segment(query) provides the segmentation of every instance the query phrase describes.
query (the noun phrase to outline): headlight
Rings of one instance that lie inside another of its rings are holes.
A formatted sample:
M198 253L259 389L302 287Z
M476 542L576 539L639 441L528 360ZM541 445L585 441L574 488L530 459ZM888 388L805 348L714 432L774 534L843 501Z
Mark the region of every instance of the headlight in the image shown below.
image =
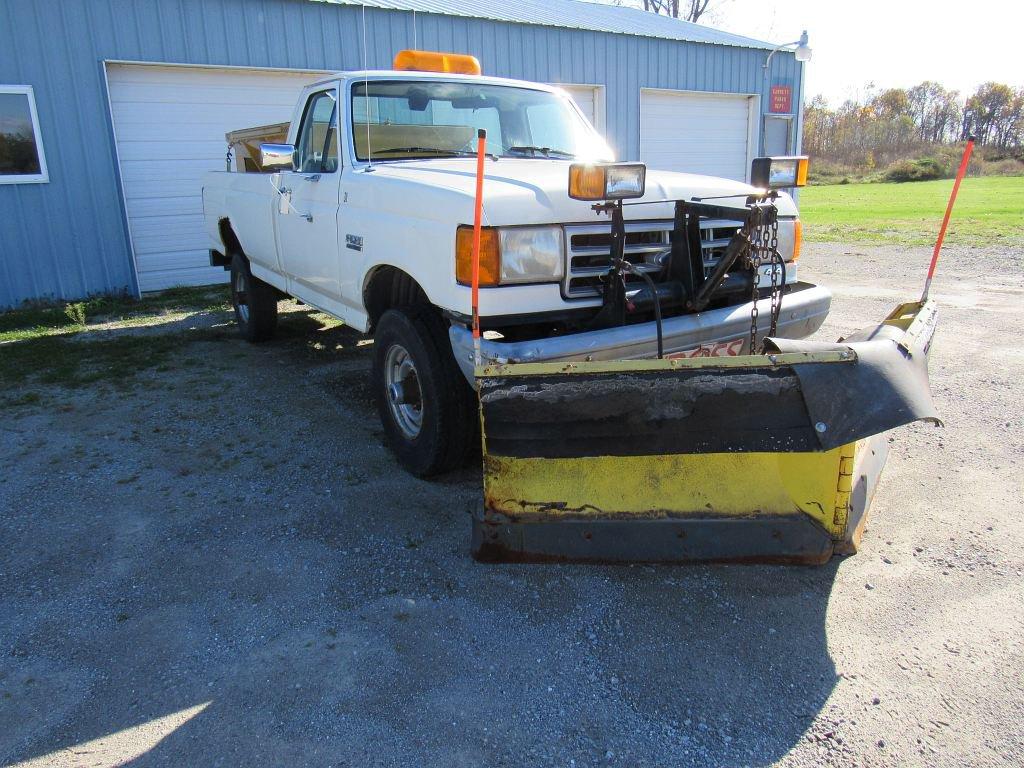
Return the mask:
M808 167L809 161L807 156L756 157L752 162L751 169L751 185L763 189L774 189L798 187L803 187L807 184Z
M482 228L481 235L480 270L480 286L491 287L498 285L551 282L560 281L564 274L564 235L561 226ZM473 230L472 226L462 226L457 229L456 246L456 277L458 282L470 286L472 278L472 250Z
M562 228L554 226L526 227L499 228L501 271L500 283L504 284L515 283L548 282L560 280L564 273L564 237Z
M645 190L645 178L646 166L642 163L609 163L599 164L573 163L569 170L569 197L580 200L595 201L643 197Z

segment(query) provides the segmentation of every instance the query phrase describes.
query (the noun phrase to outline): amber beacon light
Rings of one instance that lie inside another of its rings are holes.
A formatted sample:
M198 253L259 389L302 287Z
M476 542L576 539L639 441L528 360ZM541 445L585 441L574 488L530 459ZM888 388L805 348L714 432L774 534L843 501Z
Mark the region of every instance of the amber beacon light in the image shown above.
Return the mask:
M407 49L399 52L395 57L393 65L394 70L403 71L422 71L469 75L480 75L482 70L478 59L472 55L452 53L411 50Z

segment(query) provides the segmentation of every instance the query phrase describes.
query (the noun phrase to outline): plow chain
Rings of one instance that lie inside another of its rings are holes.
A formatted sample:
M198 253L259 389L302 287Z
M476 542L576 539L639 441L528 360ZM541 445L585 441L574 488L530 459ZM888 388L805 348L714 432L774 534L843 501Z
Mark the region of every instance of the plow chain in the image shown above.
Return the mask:
M757 346L758 321L759 317L758 301L760 288L761 268L766 265L771 265L770 278L770 294L771 302L769 330L766 336L775 336L781 307L782 292L785 284L785 263L778 250L778 222L775 210L771 208L770 213L762 208L756 207L751 209L748 225L747 240L749 244L746 261L746 266L752 271L751 298L752 303L749 347L751 355L763 352L763 345ZM780 271L782 279L780 284Z

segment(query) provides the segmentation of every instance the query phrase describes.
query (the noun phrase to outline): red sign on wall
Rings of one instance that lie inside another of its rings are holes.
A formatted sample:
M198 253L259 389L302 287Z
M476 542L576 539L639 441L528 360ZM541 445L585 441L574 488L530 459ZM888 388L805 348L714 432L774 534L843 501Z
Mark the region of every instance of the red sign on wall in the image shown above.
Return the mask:
M775 113L791 113L792 103L792 90L790 86L775 85L771 87L770 96L770 112Z

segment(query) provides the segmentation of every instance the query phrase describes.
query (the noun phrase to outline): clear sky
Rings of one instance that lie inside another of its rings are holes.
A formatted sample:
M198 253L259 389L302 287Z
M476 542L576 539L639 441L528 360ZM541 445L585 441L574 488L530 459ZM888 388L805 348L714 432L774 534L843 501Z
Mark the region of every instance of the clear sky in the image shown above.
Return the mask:
M773 42L795 41L806 28L813 57L807 66L807 99L820 93L834 103L858 94L870 80L880 87L909 86L928 79L961 91L971 91L982 82L992 79L1016 87L1024 86L1024 0L970 0L960 2L911 0L711 0L717 11L708 25L743 35Z

